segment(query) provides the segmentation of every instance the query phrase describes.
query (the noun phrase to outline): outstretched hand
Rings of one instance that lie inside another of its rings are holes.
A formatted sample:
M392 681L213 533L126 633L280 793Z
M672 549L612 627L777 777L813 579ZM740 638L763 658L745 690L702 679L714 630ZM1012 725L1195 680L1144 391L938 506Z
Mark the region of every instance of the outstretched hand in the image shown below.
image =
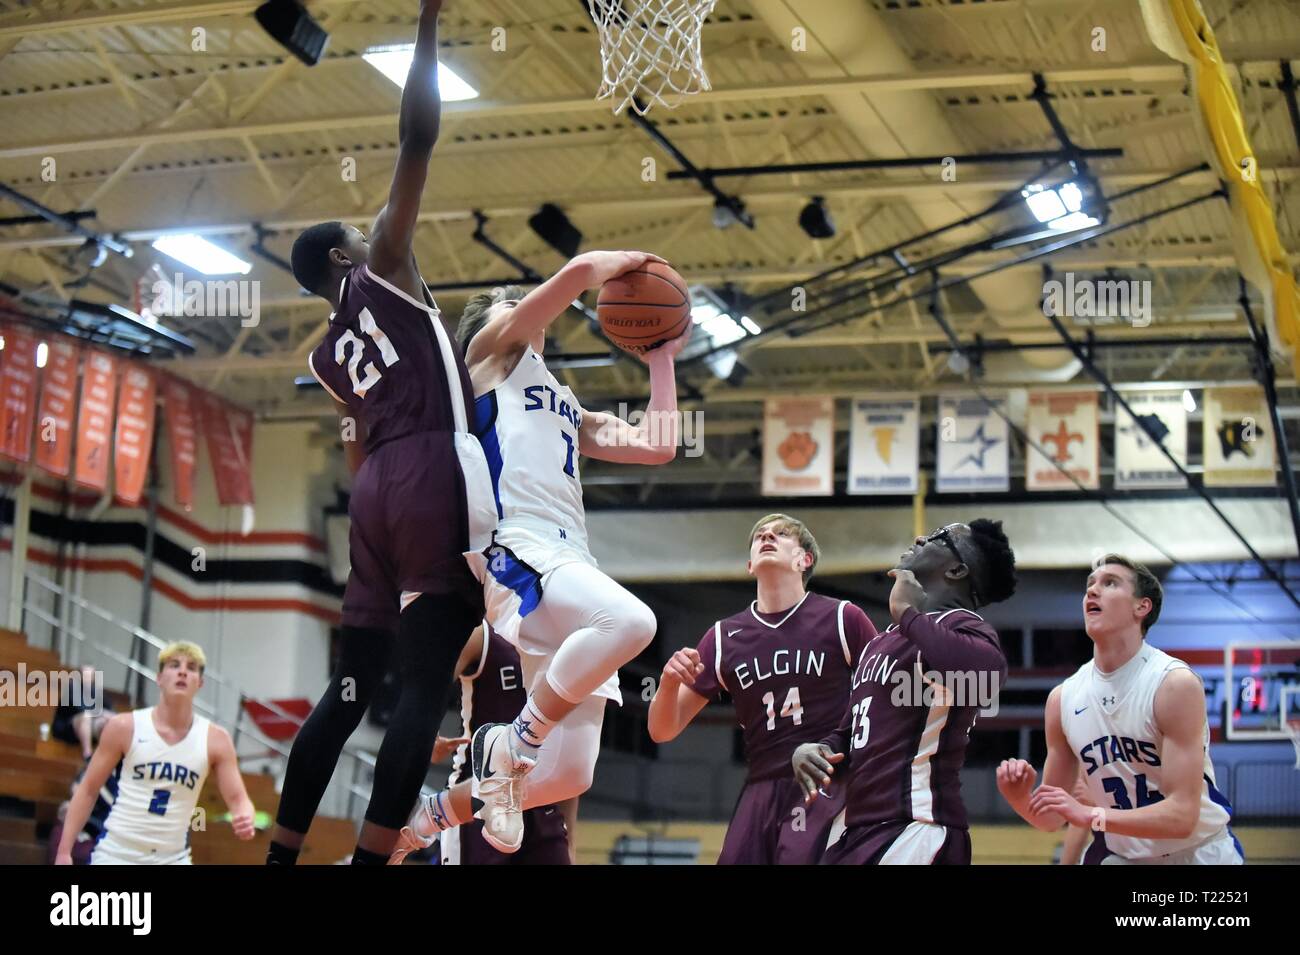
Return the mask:
M664 259L652 253L637 251L590 251L578 256L572 261L589 266L591 271L588 281L588 288L597 289L606 282L624 273L641 267L648 262L667 264Z

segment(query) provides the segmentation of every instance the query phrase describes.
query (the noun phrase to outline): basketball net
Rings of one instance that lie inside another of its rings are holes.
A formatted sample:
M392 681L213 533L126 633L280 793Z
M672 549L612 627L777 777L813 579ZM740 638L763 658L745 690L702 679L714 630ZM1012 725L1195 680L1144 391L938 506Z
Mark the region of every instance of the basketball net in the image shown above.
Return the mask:
M602 66L602 81L596 99L613 99L613 114L618 115L630 104L636 113L643 115L656 103L673 109L687 96L711 89L702 61L700 42L703 25L718 0L587 0L600 37Z

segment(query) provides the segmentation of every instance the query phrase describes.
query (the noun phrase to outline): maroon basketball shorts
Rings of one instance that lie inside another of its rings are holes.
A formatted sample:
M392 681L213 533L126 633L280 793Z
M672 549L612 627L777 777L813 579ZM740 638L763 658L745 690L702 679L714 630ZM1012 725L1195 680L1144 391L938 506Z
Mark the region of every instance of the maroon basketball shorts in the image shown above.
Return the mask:
M562 813L554 806L534 807L524 812L524 837L520 849L512 854L501 853L490 845L482 836L483 821L479 820L443 833L439 841L438 864L447 865L571 865L567 828Z
M367 457L356 477L350 503L351 530L349 539L351 570L343 602L343 625L396 630L403 592L462 596L482 613L482 589L464 558L471 536L469 507L463 474L452 432L421 432L387 442Z
M828 847L821 860L824 865L969 865L971 861L971 845L969 831L909 820L902 820L885 823L848 827L840 838Z
M833 825L844 808L844 787L834 783L809 806L805 806L801 789L791 774L787 776L746 782L733 813L718 860L719 865L794 865L817 864L824 850Z

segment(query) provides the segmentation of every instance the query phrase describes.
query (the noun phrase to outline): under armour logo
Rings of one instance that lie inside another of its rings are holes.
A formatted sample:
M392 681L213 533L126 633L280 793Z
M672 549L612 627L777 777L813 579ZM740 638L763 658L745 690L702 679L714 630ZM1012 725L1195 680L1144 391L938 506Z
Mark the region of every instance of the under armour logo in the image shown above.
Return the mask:
M1108 697L1103 697L1102 699L1103 705L1110 706L1114 705L1117 697L1111 696Z
M559 528L559 535L562 540L567 540L567 536L566 532L563 528Z

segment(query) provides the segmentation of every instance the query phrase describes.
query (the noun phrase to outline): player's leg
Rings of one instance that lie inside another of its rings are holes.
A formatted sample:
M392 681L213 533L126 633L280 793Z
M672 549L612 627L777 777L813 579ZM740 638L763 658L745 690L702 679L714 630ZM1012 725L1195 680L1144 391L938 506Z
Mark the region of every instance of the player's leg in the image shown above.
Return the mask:
M267 862L271 864L294 864L346 742L358 726L385 674L394 639L393 634L384 630L351 626L343 626L339 661L330 683L295 738L289 757Z
M603 697L591 696L564 718L551 733L546 746L541 749L536 766L529 775L527 788L521 800L521 811L549 805L579 796L590 787L598 755L606 701ZM438 835L475 822L475 814L482 805L473 795L473 784L467 780L422 801L402 833L402 838L391 862L398 865L408 853L429 845ZM467 832L460 837L462 847L475 839ZM494 845L504 839L492 839Z
M615 674L620 666L637 656L653 639L656 623L652 612L636 597L596 568L579 561L555 567L544 579L542 601L522 620L518 640L521 653L552 657L544 678L535 682L519 715L512 724L491 724L480 728L473 738L472 753L476 793L484 802L485 833L494 846L508 853L518 848L523 834L522 810L527 791L521 779L535 767L544 742L556 727Z
M353 857L355 864L386 864L425 777L440 718L445 711L457 659L473 629L481 620L481 607L474 607L461 595L422 593L401 612L395 647L401 680L400 695L377 756L371 799Z
M523 754L535 760L544 740L559 722L591 696L622 666L634 658L652 642L657 625L653 614L646 605L602 571L585 563L575 562L560 566L546 576L541 604L522 621L519 640L522 652L555 651L543 678L530 688L529 699L512 726L511 743Z

